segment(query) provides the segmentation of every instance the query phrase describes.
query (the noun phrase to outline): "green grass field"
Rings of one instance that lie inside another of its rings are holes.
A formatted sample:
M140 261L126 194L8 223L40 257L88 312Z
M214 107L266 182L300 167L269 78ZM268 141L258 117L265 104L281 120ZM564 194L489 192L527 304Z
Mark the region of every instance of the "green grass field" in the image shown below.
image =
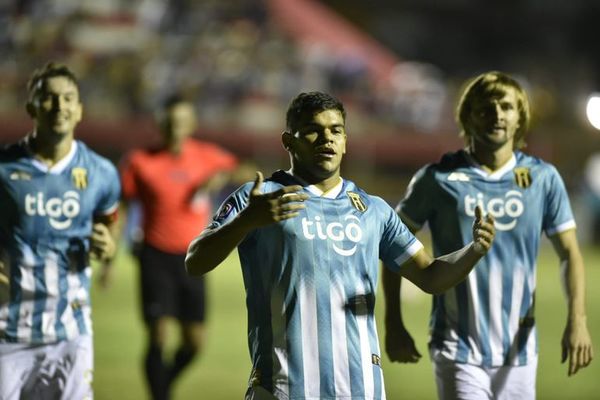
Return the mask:
M246 342L246 317L243 287L237 256L233 254L225 263L209 275L209 300L208 333L204 353L184 374L176 387L173 400L196 399L242 399L250 367L249 357ZM113 285L104 292L95 287L93 291L96 357L94 386L96 399L146 399L147 395L142 376L142 356L145 340L139 310L137 266L125 252L121 252L115 266ZM549 245L544 243L539 261L536 309L540 341L540 356L538 372L538 399L600 399L600 359L595 360L590 367L581 371L574 377L567 378L565 365L560 364L560 342L566 314L566 306L559 282L558 263ZM435 389L430 362L426 354L427 322L430 304L430 297L415 290L406 290L408 298L404 304L405 319L424 357L417 365L391 364L383 357L388 399L435 399ZM600 351L600 316L597 309L600 304L600 249L585 248L584 253L587 270L588 293L587 297L589 325L598 355ZM381 300L376 307L381 329L383 304ZM178 333L174 326L171 335L176 340Z

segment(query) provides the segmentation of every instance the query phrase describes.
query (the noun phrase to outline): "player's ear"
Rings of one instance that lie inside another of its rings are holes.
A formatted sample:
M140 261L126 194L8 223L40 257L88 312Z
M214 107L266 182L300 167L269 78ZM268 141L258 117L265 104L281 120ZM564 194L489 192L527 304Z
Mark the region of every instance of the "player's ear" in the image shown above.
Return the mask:
M282 132L281 141L282 139L282 144L285 149L285 150L290 151L293 145L293 136L288 130Z

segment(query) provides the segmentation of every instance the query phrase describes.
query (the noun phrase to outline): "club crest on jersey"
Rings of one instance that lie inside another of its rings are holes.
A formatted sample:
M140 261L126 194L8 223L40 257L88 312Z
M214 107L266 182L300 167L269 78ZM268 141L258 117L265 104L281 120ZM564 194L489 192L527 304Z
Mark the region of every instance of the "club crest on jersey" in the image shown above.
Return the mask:
M530 169L525 167L516 167L518 168L514 168L515 180L518 186L524 189L529 187L531 185L532 181L531 175L530 173Z
M78 189L84 189L87 187L88 183L87 174L87 170L84 168L80 167L76 167L72 169L71 175L73 182L74 186Z
M358 194L354 192L348 191L347 194L354 208L355 208L359 211L364 213L367 209L366 205L362 199Z

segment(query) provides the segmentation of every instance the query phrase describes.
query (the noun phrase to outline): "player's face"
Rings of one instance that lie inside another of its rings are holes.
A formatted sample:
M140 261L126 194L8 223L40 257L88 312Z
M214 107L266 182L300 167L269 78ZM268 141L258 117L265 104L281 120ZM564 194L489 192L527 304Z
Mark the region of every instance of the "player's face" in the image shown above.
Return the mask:
M174 105L167 110L165 117L163 132L168 142L180 142L191 135L195 130L197 126L197 121L194 107L192 104L185 102L174 104Z
M330 109L302 118L296 131L291 134L285 144L292 156L294 170L301 170L317 179L325 179L339 174L341 162L346 150L346 141L345 122L340 110Z
M32 106L32 116L36 122L36 130L41 133L51 133L59 135L72 135L77 124L81 121L82 115L82 105L79 98L79 92L76 84L66 77L58 76L46 80L37 91L33 99Z
M515 134L519 127L519 113L517 95L513 88L508 87L502 90L497 90L482 97L477 99L473 102L471 112L465 128L471 135L475 141L488 147L497 148L507 144L512 145Z

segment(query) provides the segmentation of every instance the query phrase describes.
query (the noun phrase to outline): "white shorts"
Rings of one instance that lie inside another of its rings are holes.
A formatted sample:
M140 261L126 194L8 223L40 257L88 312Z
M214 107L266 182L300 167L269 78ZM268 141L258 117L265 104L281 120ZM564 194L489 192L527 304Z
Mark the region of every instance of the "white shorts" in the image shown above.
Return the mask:
M446 400L535 400L536 394L536 380L537 358L531 363L524 366L504 366L487 368L481 366L455 362L441 357L433 362L439 400Z
M93 346L91 336L85 335L69 341L62 341L50 344L35 345L19 343L0 343L0 399L5 400L34 399L92 399L93 357Z

